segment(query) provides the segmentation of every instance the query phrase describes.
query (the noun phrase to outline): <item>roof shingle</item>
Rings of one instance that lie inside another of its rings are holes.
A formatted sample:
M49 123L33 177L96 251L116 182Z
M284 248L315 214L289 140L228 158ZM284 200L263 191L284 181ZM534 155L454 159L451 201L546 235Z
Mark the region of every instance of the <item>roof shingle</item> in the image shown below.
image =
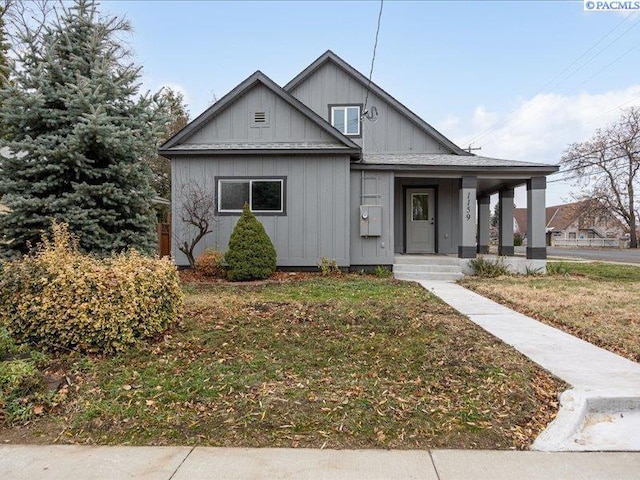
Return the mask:
M424 153L396 153L370 154L364 153L362 163L373 165L389 165L400 166L404 165L427 166L445 166L468 167L545 167L558 169L555 166L548 164L499 159L474 155L463 156L454 154Z

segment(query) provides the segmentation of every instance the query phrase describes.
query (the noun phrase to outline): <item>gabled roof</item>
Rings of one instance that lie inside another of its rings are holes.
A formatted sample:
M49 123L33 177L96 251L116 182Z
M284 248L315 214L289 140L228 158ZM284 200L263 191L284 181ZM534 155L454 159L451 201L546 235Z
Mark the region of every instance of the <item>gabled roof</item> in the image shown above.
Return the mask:
M604 207L596 199L587 199L580 201L547 207L545 212L546 216L546 228L550 230L559 231L563 231L570 227L574 222L584 215L596 211L603 211ZM518 229L523 233L527 231L528 223L526 208L514 208L514 216L518 225ZM610 220L618 224L623 229L623 225L611 214ZM598 225L591 225L587 228L598 227Z
M229 107L256 85L261 84L293 108L306 117L341 145L345 149L354 154L360 152L360 147L350 139L334 128L308 107L284 90L261 71L256 71L227 94L160 146L158 152L162 154L170 154L183 153L184 145L179 145L209 122L214 117ZM328 144L327 148L335 150L335 145Z
M412 111L380 87L373 82L370 82L370 89L373 93L380 97L399 111L426 133L431 136L450 149L457 155L470 155L470 153L460 148L450 140ZM284 88L287 92L291 91L303 82L326 63L331 62L336 65L365 87L369 86L369 80L357 70L330 50L327 51L306 68L286 85Z

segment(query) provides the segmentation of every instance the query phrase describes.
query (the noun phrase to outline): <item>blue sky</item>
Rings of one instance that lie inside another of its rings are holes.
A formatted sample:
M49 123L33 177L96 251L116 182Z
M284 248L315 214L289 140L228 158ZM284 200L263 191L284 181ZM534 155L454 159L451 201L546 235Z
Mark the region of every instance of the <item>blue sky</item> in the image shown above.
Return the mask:
M640 104L640 15L615 12L584 12L583 1L474 1L386 1L384 5L373 80L462 147L482 134L473 145L483 147L477 154L555 164L569 143L587 139L596 129L618 118L621 108ZM166 84L183 91L193 118L258 68L282 86L329 48L363 73L369 73L379 2L313 2L131 1L104 1L100 10L129 18L135 31L127 38L137 63L143 66L144 87L155 90ZM570 200L570 187L562 183L551 183L548 190L548 205ZM516 202L524 205L523 193L517 193Z

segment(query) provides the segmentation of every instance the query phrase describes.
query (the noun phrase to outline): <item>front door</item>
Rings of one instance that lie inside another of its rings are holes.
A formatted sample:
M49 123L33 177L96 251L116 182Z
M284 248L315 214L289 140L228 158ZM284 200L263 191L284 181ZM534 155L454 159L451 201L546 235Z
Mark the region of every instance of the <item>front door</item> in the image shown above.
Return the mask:
M430 188L411 188L406 190L406 253L435 253L435 217L434 200L435 190Z

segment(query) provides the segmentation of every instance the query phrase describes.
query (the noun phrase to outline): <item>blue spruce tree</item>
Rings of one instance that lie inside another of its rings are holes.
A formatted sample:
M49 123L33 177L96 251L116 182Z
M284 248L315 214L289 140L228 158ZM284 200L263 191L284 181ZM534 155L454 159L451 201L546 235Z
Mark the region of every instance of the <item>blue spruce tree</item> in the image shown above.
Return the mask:
M152 252L155 245L154 215L150 202L153 196L148 165L143 159L153 154L167 124L163 108L157 104L157 97L139 94L140 69L130 62L118 36L129 29L128 23L116 18L105 19L99 15L96 2L78 0L37 37L23 38L27 48L18 56L17 67L11 70L11 82L0 91L0 122L6 134L0 141L0 201L9 208L9 213L0 217L0 248L10 255L24 253L39 240L42 230L48 230L53 219L67 223L78 236L82 250L103 254L132 247L144 252Z

